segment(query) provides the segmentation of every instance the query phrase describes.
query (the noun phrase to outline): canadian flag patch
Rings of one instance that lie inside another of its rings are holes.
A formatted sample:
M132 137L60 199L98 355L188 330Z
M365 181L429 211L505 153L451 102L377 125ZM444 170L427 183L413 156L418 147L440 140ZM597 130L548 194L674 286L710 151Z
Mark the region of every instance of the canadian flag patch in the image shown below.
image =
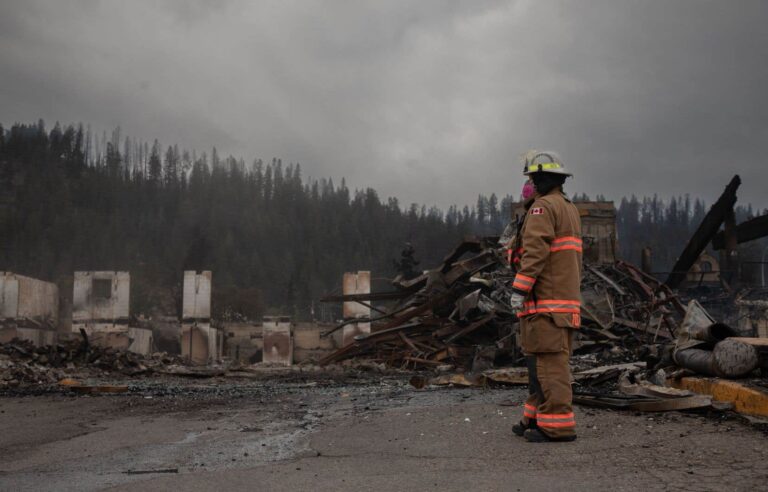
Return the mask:
M543 215L544 213L544 209L541 207L536 207L531 209L531 215Z

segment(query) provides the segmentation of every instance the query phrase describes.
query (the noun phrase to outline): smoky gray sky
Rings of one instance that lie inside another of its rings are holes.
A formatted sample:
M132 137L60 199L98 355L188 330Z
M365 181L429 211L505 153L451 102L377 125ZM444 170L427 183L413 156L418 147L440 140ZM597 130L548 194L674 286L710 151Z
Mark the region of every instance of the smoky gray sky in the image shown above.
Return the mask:
M205 151L216 145L221 154L301 163L305 176L347 178L351 187L374 187L383 196L442 206L473 203L479 193L518 194L522 183L518 156L530 147L558 150L576 175L567 189L616 199L629 194L696 194L711 203L735 172L744 178L739 201L766 208L765 188L768 175L768 1L647 0L395 1L150 1L0 0L0 122L6 125L17 121L82 122L102 131L120 125L125 135Z

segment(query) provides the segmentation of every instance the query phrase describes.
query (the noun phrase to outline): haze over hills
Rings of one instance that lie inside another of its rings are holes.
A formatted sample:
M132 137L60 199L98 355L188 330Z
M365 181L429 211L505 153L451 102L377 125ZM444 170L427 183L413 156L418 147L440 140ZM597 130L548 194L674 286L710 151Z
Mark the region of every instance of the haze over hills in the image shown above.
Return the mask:
M217 147L221 155L272 158L303 164L306 176L345 178L351 189L373 187L383 195L441 207L474 202L478 190L502 196L520 189L518 155L533 147L558 150L576 174L570 191L618 200L633 193L668 197L688 194L714 199L735 172L745 180L740 192L741 201L768 208L761 182L765 181L768 67L768 2L757 0L731 2L696 0L657 2L490 0L459 2L437 0L370 2L308 2L219 0L101 2L87 0L4 2L0 23L2 83L0 106L4 125L35 120L87 122L99 133L119 125L132 136L201 151Z
M436 264L465 234L499 234L508 221L511 198L480 194L474 206L452 206L446 210L416 204L406 205L391 197L384 199L374 189L350 190L343 179L337 184L330 179L306 180L299 164L285 164L278 159L251 162L219 155L214 148L210 154L130 140L117 130L109 138L92 136L82 125L56 125L48 130L42 120L34 124L17 124L0 132L0 172L5 207L0 236L0 267L56 282L68 293L73 270L131 270L133 313L162 312L172 314L178 309L181 272L186 269L214 270L214 314L236 313L255 318L267 312L287 312L307 318L317 297L338 288L343 271L372 270L375 277L394 277L394 264L406 242L411 242L424 269ZM656 270L666 272L707 209L699 198L685 197L663 201L656 196L648 198L629 197L617 203L621 256L637 263L642 246L653 247ZM739 221L753 214L751 207L738 209ZM754 243L755 256L761 243Z

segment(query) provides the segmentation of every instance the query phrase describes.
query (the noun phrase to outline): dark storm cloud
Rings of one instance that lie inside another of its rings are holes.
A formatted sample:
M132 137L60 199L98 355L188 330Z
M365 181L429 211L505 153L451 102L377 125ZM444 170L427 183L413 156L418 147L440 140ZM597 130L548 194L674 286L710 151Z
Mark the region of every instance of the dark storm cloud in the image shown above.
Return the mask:
M768 16L768 3L760 1L587 1L581 2L521 1L256 2L199 0L190 2L6 1L0 7L0 68L0 121L82 121L107 130L119 124L129 135L204 150L216 145L222 153L300 162L310 176L345 176L353 186L371 186L403 200L445 204L472 202L478 193L517 193L521 185L517 156L531 146L558 149L577 174L569 189L616 198L630 193L667 195L689 193L713 200L734 172L743 175L742 200L768 207L762 193L768 149L768 35L763 27Z

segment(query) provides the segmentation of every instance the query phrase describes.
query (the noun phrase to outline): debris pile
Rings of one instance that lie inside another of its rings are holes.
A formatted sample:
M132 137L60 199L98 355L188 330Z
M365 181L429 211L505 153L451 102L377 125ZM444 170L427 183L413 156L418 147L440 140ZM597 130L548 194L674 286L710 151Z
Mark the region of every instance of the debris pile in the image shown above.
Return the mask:
M514 273L506 261L505 249L501 247L497 237L466 238L447 256L440 266L410 280L395 279L393 292L325 297L324 302L370 302L395 299L396 303L388 312L376 317L347 320L325 335L354 322L374 322L372 334L356 336L355 343L346 346L325 358L321 363L326 364L352 358L366 358L396 367L412 369L438 368L479 373L496 365L524 365L515 329L518 320L508 304ZM582 327L577 333L575 352L581 365L592 366L613 362L630 362L647 355L653 346L673 340L686 309L677 297L665 286L628 263L618 262L612 265L586 266L582 282L583 302Z
M147 357L127 351L100 347L88 344L86 340L75 340L39 347L28 341L15 339L7 344L0 344L0 390L35 385L53 384L74 373L93 372L101 372L114 373L132 376L151 372L172 364L184 364L183 359L160 352Z
M715 407L722 410L726 407L708 396L670 387L670 380L694 374L722 377L744 377L760 367L768 370L768 344L765 339L742 338L726 325L716 322L696 300L685 304L668 286L629 263L619 261L613 264L585 265L582 280L582 326L575 333L573 358L575 401L587 405L647 411L660 411ZM326 297L325 302L362 302L396 301L387 311L373 317L346 320L324 336L355 322L372 322L372 334L355 336L355 341L325 358L323 364L354 360L364 360L404 369L432 369L432 374L416 374L410 383L419 389L428 385L479 386L502 384L527 384L527 374L517 335L517 317L507 308L514 274L496 237L465 239L438 267L410 280L396 279L392 292Z
M517 319L508 307L511 281L515 274L507 266L496 238L468 238L446 257L439 267L409 280L399 278L394 281L395 291L381 294L360 294L349 296L333 296L322 299L327 302L349 301L368 302L383 300L397 300L395 306L385 314L367 319L348 320L324 335L327 335L351 322L368 321L375 323L374 333L356 337L356 343L344 347L322 360L320 364L327 364L351 358L365 358L403 368L418 368L446 366L467 369L490 366L497 357L515 357L514 328Z

